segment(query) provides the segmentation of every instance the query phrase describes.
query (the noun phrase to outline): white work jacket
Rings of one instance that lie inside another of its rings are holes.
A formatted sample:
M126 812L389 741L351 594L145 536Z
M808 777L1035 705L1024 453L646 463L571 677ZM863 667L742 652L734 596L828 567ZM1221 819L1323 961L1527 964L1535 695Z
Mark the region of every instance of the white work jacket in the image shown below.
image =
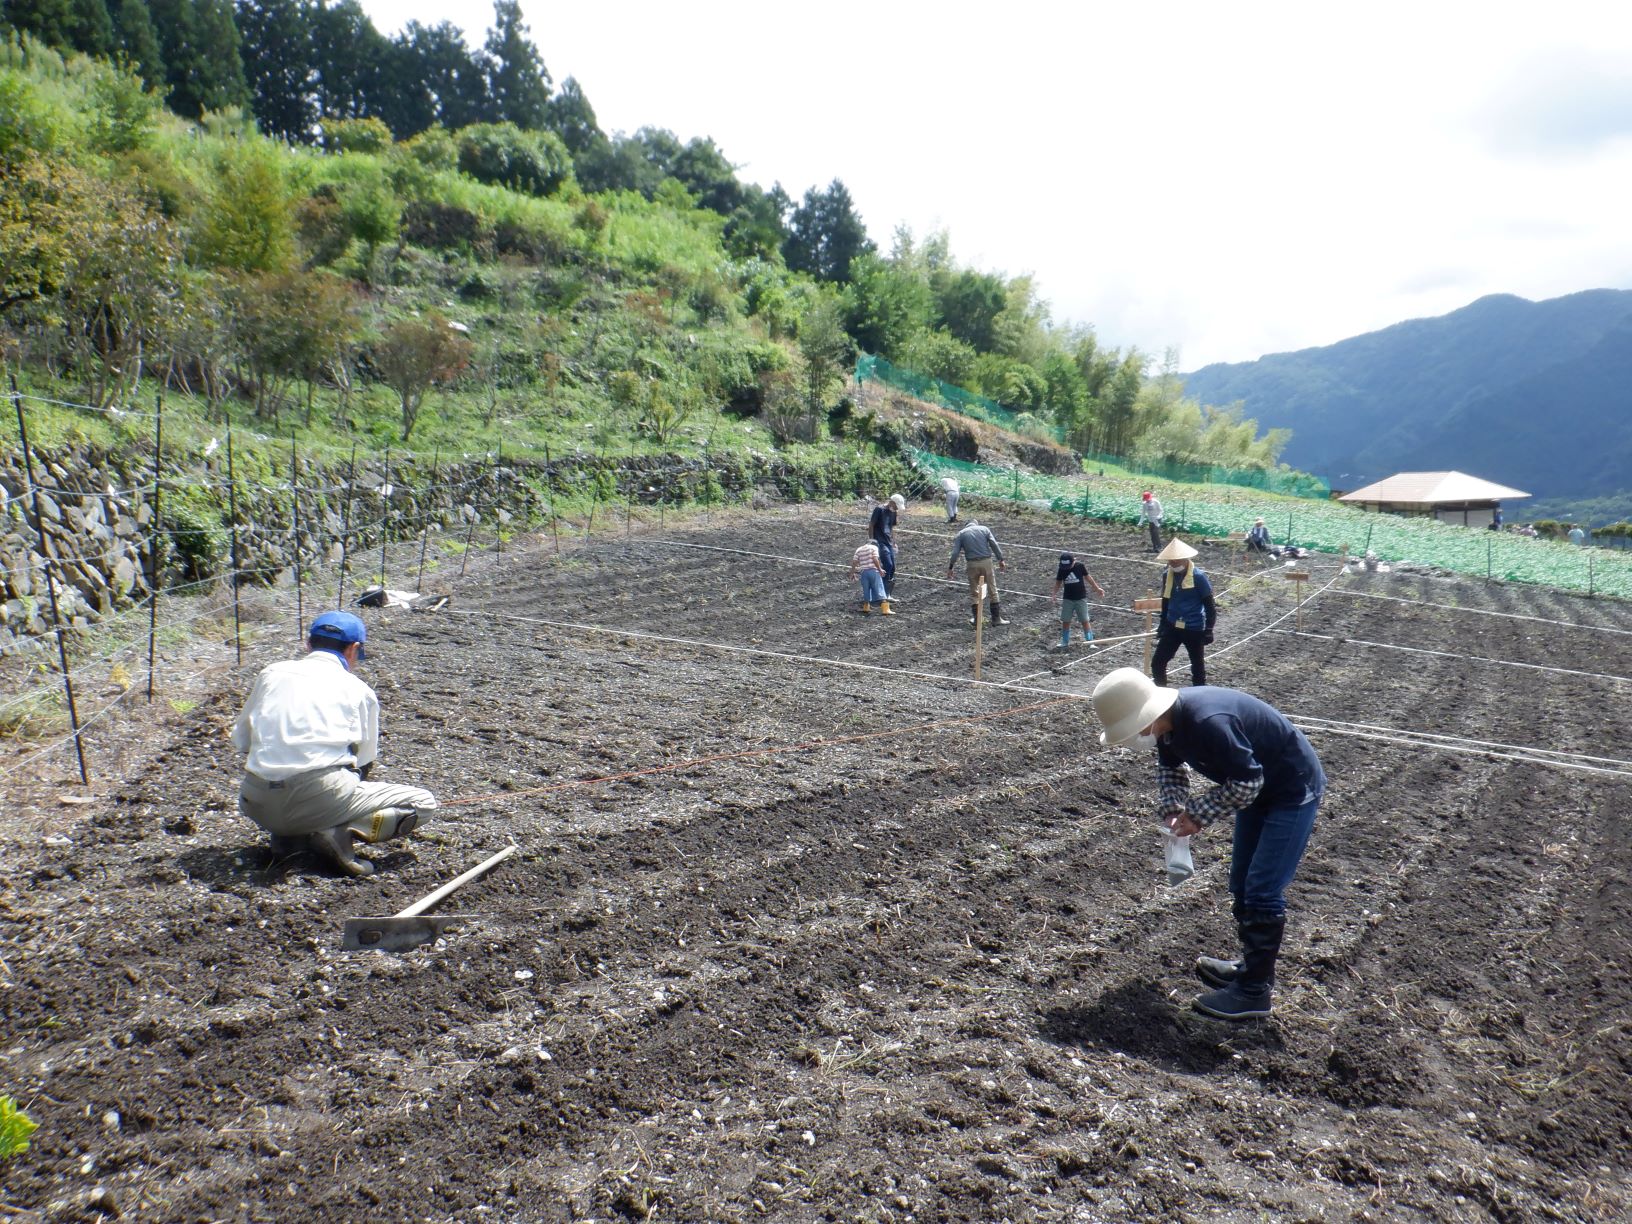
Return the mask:
M346 765L365 767L377 759L379 710L378 697L369 685L349 672L342 657L328 650L314 650L302 658L271 664L260 673L232 732L232 743L245 758L245 770L267 781L279 781L314 770Z

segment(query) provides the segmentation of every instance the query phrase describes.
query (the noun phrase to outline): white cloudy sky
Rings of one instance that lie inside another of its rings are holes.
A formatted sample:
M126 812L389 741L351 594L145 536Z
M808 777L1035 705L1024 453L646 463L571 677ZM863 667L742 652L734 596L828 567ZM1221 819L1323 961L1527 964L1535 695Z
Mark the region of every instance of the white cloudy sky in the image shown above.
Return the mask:
M1104 342L1158 354L1176 345L1184 368L1327 343L1408 318L1440 314L1497 291L1538 299L1595 287L1632 288L1632 3L1616 0L1375 3L1105 3L708 0L695 4L618 0L567 5L521 0L533 35L556 82L576 76L608 133L658 125L682 137L712 136L744 178L794 195L841 177L882 250L899 224L920 235L944 227L959 262L1010 275L1033 274L1057 321L1093 324ZM482 0L452 10L431 0L362 0L384 32L411 20L457 20L479 45L492 13Z

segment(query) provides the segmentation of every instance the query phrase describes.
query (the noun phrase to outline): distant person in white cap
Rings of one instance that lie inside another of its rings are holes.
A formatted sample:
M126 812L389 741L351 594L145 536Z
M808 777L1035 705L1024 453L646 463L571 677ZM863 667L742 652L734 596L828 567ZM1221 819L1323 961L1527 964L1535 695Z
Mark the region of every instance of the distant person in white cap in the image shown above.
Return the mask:
M240 813L269 833L273 854L281 858L310 846L353 877L373 874L374 864L355 855L353 838L373 844L409 834L438 801L424 788L365 781L378 755L379 702L375 691L351 671L363 659L366 628L358 616L339 611L320 614L311 623L306 656L272 664L261 671L233 728L232 743L246 760L239 798Z
M1260 559L1265 558L1269 555L1271 544L1270 534L1263 518L1259 517L1246 536L1246 549L1249 554L1256 554Z
M877 546L884 579L886 597L893 600L894 594L896 566L899 549L893 533L900 515L905 510L905 497L897 493L873 508L869 524L869 536Z
M1221 818L1234 814L1234 833L1229 880L1242 955L1236 961L1200 956L1195 967L1199 978L1214 989L1196 998L1193 1007L1206 1014L1235 1021L1270 1015L1274 972L1285 929L1285 895L1305 852L1327 783L1322 766L1307 738L1280 712L1251 694L1227 688L1203 687L1180 691L1160 688L1136 668L1119 668L1106 675L1093 690L1092 703L1104 729L1100 741L1108 746L1148 747L1155 749L1159 818L1173 836L1189 838ZM1192 770L1215 785L1197 794L1189 789Z
M1175 537L1158 555L1157 559L1169 563L1163 579L1161 617L1156 645L1151 660L1151 672L1156 685L1165 687L1167 666L1182 645L1190 658L1192 685L1206 685L1205 646L1212 642L1217 613L1213 590L1207 575L1192 562L1198 551Z
M955 478L948 477L942 479L941 483L945 497L947 519L948 523L956 522L960 490L959 482Z

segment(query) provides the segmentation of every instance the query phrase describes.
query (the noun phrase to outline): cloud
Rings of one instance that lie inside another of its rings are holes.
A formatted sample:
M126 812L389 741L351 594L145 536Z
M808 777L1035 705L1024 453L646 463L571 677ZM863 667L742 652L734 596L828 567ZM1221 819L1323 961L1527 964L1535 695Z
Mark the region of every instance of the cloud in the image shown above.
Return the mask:
M1632 139L1632 52L1607 53L1572 47L1538 54L1519 63L1508 77L1496 86L1474 118L1492 149L1499 153L1550 156L1588 156L1619 140Z

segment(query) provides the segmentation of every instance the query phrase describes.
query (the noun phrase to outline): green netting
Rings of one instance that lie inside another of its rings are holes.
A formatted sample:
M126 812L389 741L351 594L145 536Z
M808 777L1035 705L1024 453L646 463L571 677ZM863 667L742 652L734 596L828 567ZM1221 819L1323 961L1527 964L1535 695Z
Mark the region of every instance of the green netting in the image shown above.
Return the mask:
M1040 419L1014 414L995 401L944 382L894 365L882 357L864 354L859 357L854 374L858 382L873 381L900 390L916 398L1011 432L1066 443L1065 431ZM1244 468L1162 461L1135 460L1090 451L1083 456L1088 465L1110 464L1136 474L1177 483L1228 484L1291 496L1322 500L1330 498L1330 483L1310 474L1289 469Z
M1276 469L1227 467L1174 461L1129 460L1111 455L1090 452L1083 455L1086 465L1113 464L1135 473L1176 483L1195 484L1225 484L1257 489L1282 495L1317 500L1329 499L1331 492L1329 483L1315 475L1287 468Z
M897 367L884 358L863 353L857 360L855 375L858 382L873 381L892 387L922 400L1011 432L1041 436L1060 443L1064 443L1064 432L1057 427L1037 419L1024 419L991 399L934 378Z
M1207 488L1161 490L1166 530L1192 539L1225 537L1234 532L1245 532L1257 517L1264 517L1274 543L1335 553L1346 546L1353 556L1371 551L1384 561L1419 564L1474 576L1542 585L1592 594L1632 597L1632 556L1618 549L1582 548L1567 543L1461 527L1429 519L1369 513L1332 501L1291 500L1215 485ZM1139 487L1133 481L1085 477L1060 477L993 468L914 450L911 457L921 473L933 479L955 477L963 495L1008 500L1055 512L1134 526L1140 522Z

